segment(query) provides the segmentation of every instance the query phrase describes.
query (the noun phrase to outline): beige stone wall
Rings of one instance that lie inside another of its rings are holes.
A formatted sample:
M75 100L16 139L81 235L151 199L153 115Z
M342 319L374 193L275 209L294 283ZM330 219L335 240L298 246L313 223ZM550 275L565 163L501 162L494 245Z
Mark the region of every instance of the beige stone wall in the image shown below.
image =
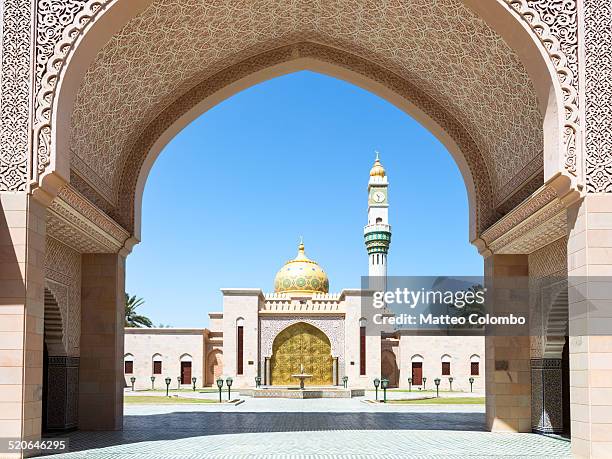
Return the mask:
M442 357L447 354L451 359L451 375L454 379L452 386L453 390L470 391L470 364L472 356L478 356L480 360L479 370L480 376L474 376L473 388L475 392L484 392L485 384L485 337L479 336L400 336L400 343L398 365L400 369L400 388L408 388L408 378L411 377L412 360L413 356L421 356L423 360L423 376L427 378L426 386L429 390L435 388L434 379L441 378L440 389L449 390L448 376L441 376Z
M258 359L259 325L258 315L260 305L264 298L260 289L223 289L223 372L225 377L230 376L234 378L234 387L249 387L254 386L256 377L258 373ZM237 375L237 321L242 317L244 329L243 375Z
M180 365L181 357L187 355L191 356L192 366L192 376L197 378L196 387L204 387L204 329L141 329L125 328L125 338L124 353L133 355L133 374L124 374L125 386L131 386L130 377L135 376L135 389L151 389L151 376L156 376L155 389L165 389L164 379L169 376L172 380L169 388L177 388L177 378L180 374ZM153 375L153 356L157 354L161 354L162 368L162 375ZM193 382L189 381L184 385L191 386Z

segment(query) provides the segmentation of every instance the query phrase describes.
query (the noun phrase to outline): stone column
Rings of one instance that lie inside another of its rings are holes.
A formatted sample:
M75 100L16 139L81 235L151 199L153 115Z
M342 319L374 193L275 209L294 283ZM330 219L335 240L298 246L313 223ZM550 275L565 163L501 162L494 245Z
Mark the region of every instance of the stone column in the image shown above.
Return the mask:
M529 336L486 336L485 341L485 348L486 358L485 365L486 405L486 416L487 428L492 431L531 432L531 414L530 345ZM485 259L485 270L487 294L492 294L497 287L496 282L501 282L503 286L510 278L527 279L528 273L528 260L526 255L491 255Z
M123 414L123 360L125 300L125 259L117 254L82 254L82 315L79 396L79 427L84 430L122 430Z
M335 386L339 385L338 370L338 359L337 357L333 357L332 366L332 377L333 379L332 384Z
M271 378L270 357L265 357L265 380L264 384L266 385L270 385L271 379Z
M612 195L589 195L567 212L570 234L568 243L570 360L570 386L572 451L575 457L609 457L612 449L612 263Z
M44 308L45 208L26 193L0 193L0 437L20 438L26 440L37 440L41 434L42 396L42 373Z

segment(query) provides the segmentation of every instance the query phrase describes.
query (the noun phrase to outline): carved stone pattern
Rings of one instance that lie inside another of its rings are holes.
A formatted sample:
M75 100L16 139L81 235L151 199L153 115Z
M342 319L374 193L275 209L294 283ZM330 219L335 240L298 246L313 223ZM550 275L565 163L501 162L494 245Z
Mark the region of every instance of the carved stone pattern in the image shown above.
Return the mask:
M565 148L565 169L576 176L577 173L576 135L578 131L579 116L578 103L578 65L577 6L575 0L505 0L530 26L539 38L547 51L556 70L564 96L565 119L563 137Z
M314 326L323 331L330 341L332 357L337 357L340 366L344 361L344 318L325 318L306 316L291 316L293 317L271 318L260 318L260 340L261 358L272 356L273 341L280 332L289 326L299 322L303 322Z
M73 151L117 194L118 173L135 140L152 120L190 87L242 59L295 41L316 41L349 51L383 67L410 81L448 111L449 115L461 121L466 130L486 155L486 164L493 181L495 195L514 175L525 176L522 169L542 153L541 119L529 78L515 55L500 38L460 2L449 0L421 0L408 3L384 3L373 7L347 1L316 3L289 1L281 3L251 3L183 1L159 0L133 20L102 49L88 71L78 95L73 116ZM397 50L423 49L422 54ZM155 71L151 71L151 62L155 62ZM88 176L89 183L98 180ZM133 74L139 75L137 85Z
M75 17L84 7L88 0L38 0L36 14L36 67L36 92L40 89L43 74L46 70L49 59L54 53L55 45L61 40L63 30L74 22Z
M147 154L160 135L167 129L182 115L202 100L231 83L259 70L299 57L313 58L349 69L385 86L423 110L455 139L467 160L474 178L478 201L477 210L477 226L482 229L493 222L495 215L491 205L493 201L493 193L486 165L482 154L472 139L459 122L450 117L441 106L397 75L360 58L329 47L313 43L300 43L279 48L244 61L228 69L197 85L177 100L148 126L133 148L122 172L119 188L121 196L131 196L131 199L121 199L118 213L113 209L107 209L110 215L126 228L133 229L134 202L137 177Z
M485 231L482 235L482 237L488 245L504 235L548 204L554 201L557 197L556 191L550 187L543 187L536 194L526 201L522 203L503 218Z
M561 387L562 383L562 361L559 359L531 359L532 405L532 427L536 432L545 433L559 433L563 432L563 416L562 393Z
M41 174L50 163L52 120L52 111L58 80L75 43L93 22L92 20L97 14L101 13L110 0L64 0L60 2L39 0L37 17L36 78L36 90L33 151L35 151L36 171Z
M77 426L78 422L78 388L79 366L79 358L75 357L48 357L47 404L47 427L52 429L61 430L71 429Z
M609 75L612 70L612 56L610 52L612 45L612 3L606 0L584 0L584 43L585 105L584 109L585 125L585 167L587 192L594 193L612 193L612 131L610 127L612 123L612 113L609 109L612 105L612 83Z
M565 237L549 244L528 255L529 271L530 277L539 278L551 276L559 276L557 277L567 276L567 238Z
M64 337L67 353L71 356L78 356L80 344L80 322L81 316L80 312L81 296L81 257L80 253L52 238L47 236L45 256L45 278L53 282L48 283L50 289L56 298L61 311L65 328ZM54 282L66 287L65 294L66 298L62 298L62 289L58 289Z
M59 218L51 212L47 212L46 225L46 229L47 235L69 246L80 253L107 253L113 249L107 247L75 227L72 223L69 223L64 220Z
M0 55L1 60L0 93L0 191L24 191L27 187L28 179L30 111L31 77L30 55L31 45L31 0L7 0L2 2L1 15L2 13L1 36L2 49Z
M526 182L513 194L506 200L498 206L497 211L498 215L502 216L506 215L525 201L538 190L544 181L543 176L543 170L540 170L538 174Z

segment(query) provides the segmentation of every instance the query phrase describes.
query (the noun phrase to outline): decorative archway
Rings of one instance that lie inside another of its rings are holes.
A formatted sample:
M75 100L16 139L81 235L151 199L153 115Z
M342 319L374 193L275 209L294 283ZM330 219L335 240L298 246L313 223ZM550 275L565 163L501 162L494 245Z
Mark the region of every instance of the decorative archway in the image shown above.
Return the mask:
M389 381L389 387L398 387L399 383L399 369L397 364L396 355L392 351L387 349L382 351L381 356L381 376Z
M214 349L208 353L206 361L206 368L205 385L214 385L217 378L222 377L223 373L223 352L219 349Z
M331 344L329 338L319 329L307 323L300 322L286 328L277 335L274 341L271 363L271 384L276 385L295 385L297 380L290 375L299 373L303 364L305 374L311 374L312 378L305 380L306 385L333 385L333 361L331 353Z

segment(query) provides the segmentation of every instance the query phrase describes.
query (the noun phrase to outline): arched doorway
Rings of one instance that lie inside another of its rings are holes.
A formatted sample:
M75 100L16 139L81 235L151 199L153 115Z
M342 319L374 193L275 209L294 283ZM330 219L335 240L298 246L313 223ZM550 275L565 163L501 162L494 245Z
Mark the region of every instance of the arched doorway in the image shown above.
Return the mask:
M215 349L208 354L206 370L206 385L214 385L216 379L222 376L223 372L223 354L221 350Z
M399 371L397 363L395 354L390 350L383 350L381 356L381 375L389 381L389 387L397 387L399 383Z
M302 322L289 326L278 334L273 343L273 353L271 361L271 384L276 385L294 385L297 380L290 375L300 373L300 365L304 365L304 373L314 375L304 383L312 385L329 385L333 384L332 368L331 343L325 334L320 330L312 325Z

